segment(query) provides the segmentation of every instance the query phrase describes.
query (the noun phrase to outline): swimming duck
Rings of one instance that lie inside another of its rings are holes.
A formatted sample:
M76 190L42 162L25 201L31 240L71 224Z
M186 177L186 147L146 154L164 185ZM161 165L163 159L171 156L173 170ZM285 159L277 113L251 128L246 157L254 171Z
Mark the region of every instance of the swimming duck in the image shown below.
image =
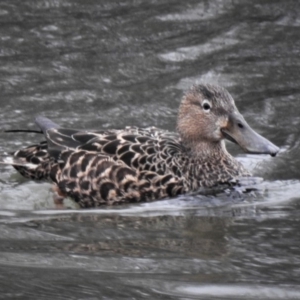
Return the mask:
M23 176L36 180L49 180L53 183L56 193L62 198L68 196L73 199L83 208L97 207L103 205L113 205L131 202L151 201L195 191L202 187L209 188L229 183L241 177L250 175L243 165L228 153L226 149L224 139L237 143L243 150L249 153L277 155L279 148L253 130L247 123L236 107L233 99L227 90L219 86L206 84L195 85L183 96L179 109L177 124L177 134L153 127L145 128L130 127L120 130L79 130L62 128L47 118L40 116L36 118L36 123L47 140L15 152L5 161L15 167Z

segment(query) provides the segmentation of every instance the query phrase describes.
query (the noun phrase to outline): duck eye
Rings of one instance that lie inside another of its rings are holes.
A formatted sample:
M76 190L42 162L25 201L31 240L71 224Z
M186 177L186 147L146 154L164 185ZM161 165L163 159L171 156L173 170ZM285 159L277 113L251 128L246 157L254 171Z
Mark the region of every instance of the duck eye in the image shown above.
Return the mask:
M204 101L202 106L204 110L208 112L211 108L211 107L208 101Z

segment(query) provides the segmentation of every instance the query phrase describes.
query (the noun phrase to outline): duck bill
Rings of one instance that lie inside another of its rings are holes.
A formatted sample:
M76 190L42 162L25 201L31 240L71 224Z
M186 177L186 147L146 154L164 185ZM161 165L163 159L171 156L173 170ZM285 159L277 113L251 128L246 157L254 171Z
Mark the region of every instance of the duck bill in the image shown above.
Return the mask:
M221 130L225 138L239 145L245 152L255 154L269 154L275 157L279 150L279 148L268 140L260 135L251 128L245 120L242 115L237 112L233 112L230 116L226 127Z

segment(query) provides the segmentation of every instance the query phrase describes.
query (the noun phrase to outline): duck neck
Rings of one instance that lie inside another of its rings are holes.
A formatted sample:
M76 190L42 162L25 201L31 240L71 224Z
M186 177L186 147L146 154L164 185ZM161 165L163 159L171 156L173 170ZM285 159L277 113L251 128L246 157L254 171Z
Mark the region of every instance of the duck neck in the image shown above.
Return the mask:
M186 175L188 179L186 182L187 187L191 190L196 190L200 187L211 187L219 183L227 183L236 177L251 175L243 166L243 165L227 152L224 140L217 143L206 143L202 141L196 144L187 146L188 150L188 155L191 160Z
M190 149L192 156L202 161L204 160L205 161L209 160L214 161L216 158L230 160L234 160L234 159L228 152L225 146L225 142L222 140L218 142L209 142L203 141L195 143L188 145L189 150Z

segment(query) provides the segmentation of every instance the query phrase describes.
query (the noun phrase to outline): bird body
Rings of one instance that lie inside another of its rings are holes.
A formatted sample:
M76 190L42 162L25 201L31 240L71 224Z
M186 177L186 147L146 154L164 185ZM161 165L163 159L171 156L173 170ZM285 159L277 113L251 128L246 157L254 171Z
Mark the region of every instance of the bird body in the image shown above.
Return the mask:
M179 110L177 126L178 134L152 127L146 128L128 127L121 130L79 130L62 128L47 118L37 117L36 122L46 136L46 141L14 152L10 163L24 176L36 180L50 180L55 186L56 192L63 197L68 196L75 200L82 208L96 207L103 205L112 205L131 202L151 201L171 197L193 191L203 187L208 188L229 183L238 178L251 175L240 163L227 152L224 141L227 138L239 144L244 150L254 153L267 153L275 156L279 149L270 142L254 132L239 113L230 94L223 88L211 85L199 85L193 87L183 98Z

